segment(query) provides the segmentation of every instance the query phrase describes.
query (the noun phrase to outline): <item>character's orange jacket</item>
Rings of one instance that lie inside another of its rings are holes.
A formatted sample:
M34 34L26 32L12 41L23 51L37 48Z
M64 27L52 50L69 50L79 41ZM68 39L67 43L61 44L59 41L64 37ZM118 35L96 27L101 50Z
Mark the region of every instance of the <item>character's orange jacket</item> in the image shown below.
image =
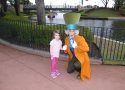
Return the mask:
M75 55L80 62L81 64L81 71L80 76L82 80L89 79L90 79L90 61L88 55L89 48L87 43L83 37L78 35L76 36L75 36L74 40L75 40L77 44L77 48L74 48L74 51ZM65 50L65 54L66 52L69 56L69 61L68 59L69 63L71 61L73 56L70 50L70 46L68 38L70 37L66 37L65 40L65 45L67 45L67 49Z

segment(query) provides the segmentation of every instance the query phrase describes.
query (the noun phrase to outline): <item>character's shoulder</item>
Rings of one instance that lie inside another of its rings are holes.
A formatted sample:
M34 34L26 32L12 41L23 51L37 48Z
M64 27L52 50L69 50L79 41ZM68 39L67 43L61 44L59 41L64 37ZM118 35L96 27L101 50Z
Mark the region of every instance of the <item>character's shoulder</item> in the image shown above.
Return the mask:
M78 35L77 34L76 39L82 39L84 37L82 36Z
M82 36L77 35L75 39L75 40L80 41L85 41L85 38Z

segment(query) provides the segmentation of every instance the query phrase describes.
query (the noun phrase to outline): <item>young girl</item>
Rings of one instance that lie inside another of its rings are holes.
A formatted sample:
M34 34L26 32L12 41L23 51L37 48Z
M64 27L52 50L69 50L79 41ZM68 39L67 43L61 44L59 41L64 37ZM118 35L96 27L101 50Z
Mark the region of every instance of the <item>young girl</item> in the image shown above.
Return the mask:
M50 48L51 62L51 77L54 78L55 78L60 74L58 69L57 66L59 58L60 50L62 50L62 41L60 39L60 35L59 31L54 31L53 34L53 38L50 42Z

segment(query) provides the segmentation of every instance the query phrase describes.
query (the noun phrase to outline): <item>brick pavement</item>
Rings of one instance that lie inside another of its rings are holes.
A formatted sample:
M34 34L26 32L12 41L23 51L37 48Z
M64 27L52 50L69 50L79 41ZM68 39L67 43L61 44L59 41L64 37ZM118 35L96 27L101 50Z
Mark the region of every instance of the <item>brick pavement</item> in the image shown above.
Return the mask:
M62 74L55 79L52 79L50 76L50 60L49 58L35 55L26 53L0 44L0 90L124 90L125 88L125 66L105 65L91 65L91 80L87 80L83 81L79 80L76 79L77 72L71 73L73 74L68 74L65 67L67 63L66 61L59 61L59 69L61 73Z

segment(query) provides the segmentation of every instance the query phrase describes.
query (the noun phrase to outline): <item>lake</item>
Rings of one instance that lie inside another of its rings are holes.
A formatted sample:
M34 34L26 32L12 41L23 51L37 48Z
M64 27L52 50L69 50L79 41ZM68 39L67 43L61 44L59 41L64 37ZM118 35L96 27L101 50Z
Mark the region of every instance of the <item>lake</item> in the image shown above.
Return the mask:
M110 27L108 28L112 27L112 22L114 21L110 20L96 20L86 19L82 19L79 21L79 25L82 26L84 26L91 27L89 26L94 27ZM56 18L51 19L53 20L49 19L46 15L46 22L49 23L63 24L65 24L63 17L63 14L65 13L59 13L54 17Z

